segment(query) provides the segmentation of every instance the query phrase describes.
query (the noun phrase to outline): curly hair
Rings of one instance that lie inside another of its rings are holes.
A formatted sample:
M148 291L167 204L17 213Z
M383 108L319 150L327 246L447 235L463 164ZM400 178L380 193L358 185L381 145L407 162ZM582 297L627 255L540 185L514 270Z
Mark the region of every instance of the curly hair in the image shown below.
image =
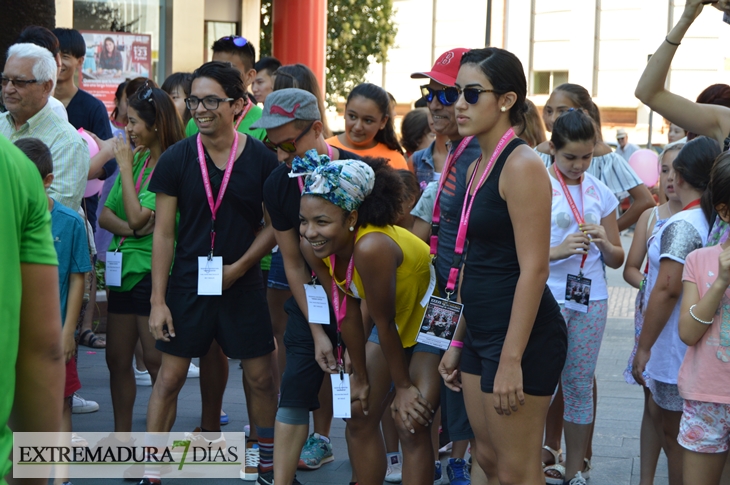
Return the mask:
M401 215L402 206L405 195L405 186L401 177L395 169L390 166L387 159L366 157L362 160L371 167L375 174L375 182L372 192L365 199L358 210L358 217L357 226L363 226L372 225L378 227L396 224Z

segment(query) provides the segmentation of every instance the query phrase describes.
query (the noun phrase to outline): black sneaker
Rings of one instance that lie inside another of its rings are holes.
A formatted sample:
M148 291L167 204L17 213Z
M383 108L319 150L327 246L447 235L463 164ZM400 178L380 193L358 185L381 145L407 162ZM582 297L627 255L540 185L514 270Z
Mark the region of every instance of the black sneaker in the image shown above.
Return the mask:
M256 483L260 485L273 485L274 481L273 470L271 470L267 472L261 472L259 469L259 473L258 478Z

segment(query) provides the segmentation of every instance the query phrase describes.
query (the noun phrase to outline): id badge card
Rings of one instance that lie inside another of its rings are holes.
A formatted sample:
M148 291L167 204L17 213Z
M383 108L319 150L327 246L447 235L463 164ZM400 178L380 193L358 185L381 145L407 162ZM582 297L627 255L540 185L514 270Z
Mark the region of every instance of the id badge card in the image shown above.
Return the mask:
M351 418L351 391L349 374L345 373L342 374L338 373L336 374L331 374L332 393L333 405L333 418Z
M444 350L448 349L452 340L463 311L463 304L435 296L431 296L427 305L418 335L417 334L416 342L426 344Z
M567 279L565 297L565 308L583 313L587 313L590 299L591 280L578 275L567 274Z
M326 325L330 325L330 315L328 301L326 293L322 285L313 284L309 283L304 285L307 302L309 323Z
M197 294L203 296L218 296L222 295L222 288L223 266L222 257L213 257L203 256L198 258L198 290Z
M123 254L118 251L108 251L106 254L106 258L105 281L107 286L114 286L119 287L122 283L122 262Z

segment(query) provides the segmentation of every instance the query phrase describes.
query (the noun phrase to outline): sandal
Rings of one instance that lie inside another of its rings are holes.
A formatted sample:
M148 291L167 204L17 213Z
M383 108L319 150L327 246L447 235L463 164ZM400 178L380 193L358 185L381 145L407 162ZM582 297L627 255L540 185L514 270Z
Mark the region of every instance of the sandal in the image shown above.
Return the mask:
M88 347L96 349L106 349L106 343L104 339L96 336L91 329L87 329L82 332L79 337L79 344Z
M590 478L590 470L592 469L591 460L587 458L584 458L585 467L582 473L582 477L587 480Z
M550 447L551 446L544 445L542 449L547 451L553 456L553 460L554 460L552 464L559 464L560 462L560 456L562 453L562 449L560 449L556 450ZM547 464L543 462L542 466L544 470L548 465Z
M552 485L563 485L565 477L565 467L560 464L560 456L562 452L562 449L555 450L546 445L542 447L552 455L554 460L553 464L549 465L542 463L543 468L543 472L545 476L546 483Z

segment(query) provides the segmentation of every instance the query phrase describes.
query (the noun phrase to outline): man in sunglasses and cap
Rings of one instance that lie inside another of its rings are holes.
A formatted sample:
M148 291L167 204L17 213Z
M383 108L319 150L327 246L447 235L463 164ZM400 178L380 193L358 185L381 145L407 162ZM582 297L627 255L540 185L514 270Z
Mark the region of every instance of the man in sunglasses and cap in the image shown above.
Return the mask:
M412 159L420 179L431 177L422 197L411 213L415 216L414 233L428 242L431 234L438 237L436 258L434 262L440 294L446 295L445 288L452 262L463 202L465 196L467 171L470 164L480 156L481 151L476 138L463 139L459 134L455 113L455 104L460 94L454 87L462 56L469 49L457 48L443 53L436 61L431 70L412 74L410 78L430 80L421 89L433 119L433 131L449 138L447 158L440 166L434 162L435 141L426 149L413 153ZM444 386L442 390L442 413L445 417L446 428L453 443L452 452L447 467L450 483L457 485L467 485L471 482L464 457L470 439L474 447L474 435L468 420L462 394L450 390ZM399 471L401 462L399 454L389 453L388 459L389 471L385 481L400 481ZM435 195L439 192L440 221L432 228ZM455 300L458 293L458 287L450 297Z
M278 444L275 451L274 468L277 483L292 484L300 460L303 446L307 440L309 425L309 411L320 408L318 396L324 377L323 367L335 368L333 349L336 344L336 331L335 318L330 307L330 325L310 324L304 285L313 280L299 247L300 241L299 229L300 177L289 177L294 157L303 157L311 150L316 150L317 155L327 155L331 160L360 159L358 155L327 145L323 135L323 127L316 97L310 93L300 89L290 88L272 92L266 97L262 118L252 126L267 130L268 137L264 144L276 152L281 165L271 174L264 186L264 197L284 263L286 275L293 296L285 304L288 319L284 341L286 349L286 370L282 379L280 400L276 418L275 429ZM327 423L315 423L315 432L310 439L315 440L320 453L309 457L314 463L306 463L307 468L313 468L332 460L332 448L328 438L331 416Z
M261 116L263 110L256 105L255 99L248 95L249 87L253 82L256 76L256 71L254 67L256 60L256 52L252 43L244 37L234 35L223 37L214 42L211 48L212 52L212 60L230 63L232 67L239 71L246 95L244 99L245 105L240 115L236 117L234 123L238 131L263 141L267 131L251 127ZM197 126L191 118L186 127L186 136L190 136L198 132Z

